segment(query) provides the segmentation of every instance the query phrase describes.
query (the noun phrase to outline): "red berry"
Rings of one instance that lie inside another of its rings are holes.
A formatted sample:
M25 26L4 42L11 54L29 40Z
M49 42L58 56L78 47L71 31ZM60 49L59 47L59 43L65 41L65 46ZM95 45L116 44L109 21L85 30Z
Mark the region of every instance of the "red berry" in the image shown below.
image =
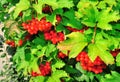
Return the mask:
M58 23L60 23L62 19L60 15L56 15L57 24Z
M18 42L18 46L22 46L23 44L23 40L21 38Z

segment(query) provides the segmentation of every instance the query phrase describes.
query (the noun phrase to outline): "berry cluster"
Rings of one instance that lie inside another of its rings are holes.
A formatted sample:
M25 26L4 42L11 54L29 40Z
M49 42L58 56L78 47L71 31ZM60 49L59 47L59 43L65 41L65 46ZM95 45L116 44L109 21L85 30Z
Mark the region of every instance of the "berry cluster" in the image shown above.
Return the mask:
M69 26L66 27L69 31L74 32L78 32L83 33L86 29L87 31L88 27L84 27L84 28L79 30L75 28L73 28Z
M63 59L66 57L67 57L67 55L61 52L58 53L58 58Z
M6 42L4 42L12 47L15 47L15 42L12 40L6 40Z
M59 42L64 40L64 34L61 32L56 32L53 30L49 31L51 32L45 32L44 34L45 40L49 40L54 44L55 44Z
M36 76L45 76L50 74L51 72L50 62L46 62L45 66L44 64L40 64L39 69L41 73L39 73L32 71L31 75L35 77Z
M98 57L96 58L94 62L93 62L90 60L88 55L87 52L84 51L80 53L79 54L76 58L76 61L80 61L82 68L85 70L91 71L97 74L100 73L102 73L104 71L102 70L106 68L106 64Z
M120 54L120 49L115 49L114 51L110 51L110 53L114 56L112 57L116 57L118 54L119 52Z
M47 22L45 18L43 18L39 21L39 20L34 18L27 23L22 23L23 28L28 31L28 33L32 34L30 35L37 34L38 31L45 32L50 30L52 26L53 25L49 22Z

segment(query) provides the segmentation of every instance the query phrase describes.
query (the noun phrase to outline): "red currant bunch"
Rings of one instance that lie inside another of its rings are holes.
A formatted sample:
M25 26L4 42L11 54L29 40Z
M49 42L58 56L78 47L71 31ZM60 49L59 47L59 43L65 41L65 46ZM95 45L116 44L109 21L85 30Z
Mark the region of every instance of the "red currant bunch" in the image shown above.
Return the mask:
M46 18L42 18L39 22L38 27L41 32L46 32L50 30L52 26L52 24L51 23L46 21Z
M6 40L6 42L4 42L12 47L15 47L15 41L11 40Z
M28 23L22 23L23 28L28 31L28 33L32 34L30 35L36 34L37 34L37 33L39 29L38 25L39 23L39 21L38 20L33 18L32 20L28 21Z
M44 64L40 64L39 69L41 73L39 73L32 71L31 75L34 76L45 76L50 74L51 73L51 69L50 62L46 62L44 66Z
M40 21L37 19L33 18L32 20L28 21L28 23L22 23L23 28L28 31L28 33L32 34L30 35L37 34L39 32L37 31L45 32L50 30L52 26L52 24L51 23L46 21L46 18L42 18Z
M49 40L54 44L55 44L59 42L64 40L64 34L61 32L56 32L53 30L49 31L51 32L45 32L44 34L45 40Z
M88 52L83 51L80 53L79 54L76 58L76 61L80 61L81 65L84 70L91 71L97 74L100 73L102 73L104 71L102 70L106 68L106 64L98 57L96 58L94 62L91 61L87 53Z

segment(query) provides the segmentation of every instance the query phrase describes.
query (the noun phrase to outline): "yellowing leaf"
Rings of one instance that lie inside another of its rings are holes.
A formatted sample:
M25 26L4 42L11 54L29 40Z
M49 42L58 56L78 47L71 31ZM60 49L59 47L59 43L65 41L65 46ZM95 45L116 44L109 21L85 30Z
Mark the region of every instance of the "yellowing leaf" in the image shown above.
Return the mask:
M99 42L99 41L94 44L90 44L88 47L88 54L91 60L92 60L93 62L98 55L101 59L102 60L108 65L109 64L113 64L114 63L114 59L112 55L111 55L109 51L107 51L107 44L106 46L107 42L108 41L105 41L101 42L103 41ZM106 43L106 44L105 45L105 43Z
M85 47L85 45L86 47L88 43L87 42L85 37L82 33L78 32L71 32L73 33L69 34L66 36L68 39L62 42L57 45L57 48L64 53L66 51L67 53L68 49L70 51L69 56L69 58L75 58Z

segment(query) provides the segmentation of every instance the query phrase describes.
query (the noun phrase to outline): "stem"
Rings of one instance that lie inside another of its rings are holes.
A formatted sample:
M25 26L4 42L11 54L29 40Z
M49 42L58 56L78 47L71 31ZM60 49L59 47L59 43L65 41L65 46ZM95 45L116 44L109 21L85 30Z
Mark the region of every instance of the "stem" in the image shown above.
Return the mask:
M38 0L35 0L35 4L38 4ZM38 16L38 13L36 11L36 16Z
M95 24L93 36L91 41L94 45L95 42L95 39L97 26Z

